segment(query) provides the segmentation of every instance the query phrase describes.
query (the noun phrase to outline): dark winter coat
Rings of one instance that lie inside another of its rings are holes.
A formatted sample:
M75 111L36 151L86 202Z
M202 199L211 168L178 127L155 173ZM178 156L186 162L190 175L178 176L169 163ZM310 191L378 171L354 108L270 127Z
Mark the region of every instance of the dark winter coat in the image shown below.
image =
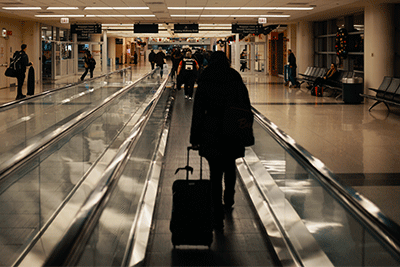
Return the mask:
M293 53L292 52L289 56L288 62L289 60L289 66L293 68L296 68L297 67L296 60L296 59Z
M198 87L195 95L192 121L190 139L191 144L200 146L199 152L201 156L212 159L231 158L235 159L244 156L245 147L238 144L227 142L222 135L223 116L225 108L234 105L232 101L242 101L241 106L250 110L251 106L247 89L239 73L235 70L231 68L219 68L219 66L211 65L203 71L198 80Z
M22 63L20 63L22 67L21 70L22 73L26 73L26 67L31 65L31 62L30 64L28 56L25 52L25 51L22 50L20 51L15 52L14 57L16 53L19 53L21 57L20 62Z
M161 66L165 63L164 60L166 56L165 56L164 52L160 51L155 55L155 62L157 66Z
M155 60L155 55L156 55L152 50L149 55L149 62L152 62L152 64Z

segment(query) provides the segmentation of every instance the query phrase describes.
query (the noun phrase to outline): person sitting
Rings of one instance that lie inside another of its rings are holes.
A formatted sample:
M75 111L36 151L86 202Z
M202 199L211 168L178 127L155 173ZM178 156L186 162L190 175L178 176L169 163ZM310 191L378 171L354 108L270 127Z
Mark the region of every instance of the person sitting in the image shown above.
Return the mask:
M332 85L332 81L334 81L337 77L339 73L337 69L337 67L335 63L332 63L330 68L324 76L324 77L321 78L321 77L318 78L314 81L313 88L324 85L324 84L328 85Z

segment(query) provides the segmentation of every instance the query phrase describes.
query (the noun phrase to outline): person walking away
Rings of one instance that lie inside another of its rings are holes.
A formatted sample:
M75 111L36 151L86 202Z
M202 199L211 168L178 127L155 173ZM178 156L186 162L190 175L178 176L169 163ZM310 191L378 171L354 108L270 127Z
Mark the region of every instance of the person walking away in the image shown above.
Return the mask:
M149 62L151 63L151 67L153 71L154 70L155 64L155 57L156 53L155 55L154 50L151 50L150 54L149 52Z
M165 62L165 58L166 56L164 52L163 52L161 47L159 47L159 51L155 56L155 62L157 67L160 67L160 75L162 79L163 73L163 66Z
M296 77L297 69L296 58L293 53L291 49L288 50L289 57L288 62L289 60L289 79L291 83L291 85L295 88L299 88L300 86L301 85L297 82Z
M198 80L198 87L195 94L190 134L190 142L192 146L198 149L200 155L206 158L209 164L210 173L214 228L217 229L223 229L224 212L223 199L226 210L230 211L234 204L234 200L236 177L236 168L235 161L237 158L244 157L245 146L253 145L233 141L227 136L223 126L225 121L224 114L232 107L237 107L247 112L250 112L252 119L251 106L248 91L239 73L230 67L230 63L224 52L218 51L212 54L209 61L209 66L204 69ZM252 131L252 120L251 122L251 136L254 145L254 137ZM222 187L222 181L224 177L224 193Z
M176 75L179 64L183 58L183 54L181 52L179 48L176 48L172 54L172 71L171 78L172 80L175 76Z
M135 64L135 66L138 62L138 56L136 51L134 51L133 58L133 64Z
M241 63L240 71L243 72L244 72L244 71L247 67L247 59L246 61L247 55L246 57L246 52L244 49L240 55L240 65Z
M30 62L27 54L26 53L27 46L26 44L22 44L21 46L21 50L14 53L13 58L19 57L19 59L17 63L17 83L18 83L16 100L18 100L26 97L26 95L23 95L22 90L26 75L26 67L32 65L32 62Z
M93 78L93 73L96 63L90 52L91 51L86 50L85 52L84 59L85 71L82 75L80 79L82 82L90 70L90 78Z
M199 65L197 61L193 58L192 59L192 54L189 50L188 53L187 51L184 58L183 58L179 64L177 72L178 78L177 88L180 90L182 84L185 84L184 89L185 98L191 100L193 96L194 84L196 80L197 76L197 72L199 69Z

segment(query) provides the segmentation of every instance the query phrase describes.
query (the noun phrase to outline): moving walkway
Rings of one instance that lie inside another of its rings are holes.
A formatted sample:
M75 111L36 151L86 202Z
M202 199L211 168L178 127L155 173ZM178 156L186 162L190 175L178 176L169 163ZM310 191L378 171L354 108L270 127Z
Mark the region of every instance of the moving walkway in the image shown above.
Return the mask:
M83 266L186 265L259 265L308 266L342 266L399 265L399 228L381 213L375 205L351 189L341 186L324 164L311 155L260 113L254 110L256 121L254 128L256 144L246 150L246 157L237 161L237 169L240 180L237 186L236 204L232 213L227 216L224 233L216 233L211 249L187 246L173 250L168 229L170 210L172 181L182 177L172 175L176 168L186 164L185 148L188 144L192 102L183 99L182 91L174 92L167 87L168 76L161 79L157 72L146 75L140 80L126 86L106 103L101 101L90 114L76 113L71 117L82 119L53 139L49 144L34 152L2 177L0 201L7 201L13 212L0 214L14 232L18 231L20 246L16 248L14 240L2 246L16 255L3 265L39 266L74 265ZM198 166L196 155L191 155L192 166Z

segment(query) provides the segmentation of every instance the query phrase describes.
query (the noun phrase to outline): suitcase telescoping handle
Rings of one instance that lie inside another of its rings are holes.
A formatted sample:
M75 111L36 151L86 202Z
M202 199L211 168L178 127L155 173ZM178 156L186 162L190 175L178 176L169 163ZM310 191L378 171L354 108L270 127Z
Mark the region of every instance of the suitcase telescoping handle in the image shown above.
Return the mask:
M183 168L178 168L175 172L176 175L180 170L186 170L186 180L190 179L189 178L189 171L192 175L193 173L193 169L189 164L189 160L190 150L197 150L199 149L192 147L194 146L188 146L187 149L187 165ZM202 158L200 155L200 180L202 180Z

